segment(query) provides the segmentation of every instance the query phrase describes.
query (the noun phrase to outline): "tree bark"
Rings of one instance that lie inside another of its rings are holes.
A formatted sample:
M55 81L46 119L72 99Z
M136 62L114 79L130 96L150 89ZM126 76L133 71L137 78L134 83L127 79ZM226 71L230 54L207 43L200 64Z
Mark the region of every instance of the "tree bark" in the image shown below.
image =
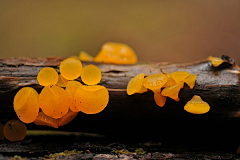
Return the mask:
M133 65L125 65L105 64L90 62L83 62L83 66L92 63L98 66L102 72L102 79L100 84L108 88L110 95L109 105L100 113L93 115L88 115L80 113L74 121L68 125L58 129L63 130L97 132L104 133L109 131L113 132L120 131L120 133L127 131L134 133L137 131L141 132L142 128L147 127L155 127L161 125L166 127L170 125L175 127L183 123L190 124L189 120L198 124L204 123L209 124L214 123L220 119L234 119L240 117L240 70L238 66L226 61L218 67L213 67L211 62L207 60L201 60L201 61L179 64L165 63L167 62L157 63L140 63ZM40 92L42 88L38 83L36 77L38 73L43 67L50 66L54 68L59 72L59 65L63 58L53 57L51 58L20 58L0 59L0 121L4 122L12 118L17 118L13 108L13 98L17 91L23 87L30 86ZM180 101L176 102L168 97L165 107L158 107L155 103L153 97L153 93L149 91L143 94L136 94L129 96L126 93L126 88L129 80L138 74L145 73L146 76L151 74L160 73L162 72L169 73L176 71L187 71L193 74L197 74L196 85L192 91L186 84L179 94ZM210 106L210 111L203 115L194 115L184 111L183 107L194 95L200 95L204 101L208 102ZM35 129L39 127L29 123L29 128ZM82 81L79 77L77 80ZM115 125L110 124L112 121ZM148 129L149 132L153 130ZM229 123L225 121L224 123Z

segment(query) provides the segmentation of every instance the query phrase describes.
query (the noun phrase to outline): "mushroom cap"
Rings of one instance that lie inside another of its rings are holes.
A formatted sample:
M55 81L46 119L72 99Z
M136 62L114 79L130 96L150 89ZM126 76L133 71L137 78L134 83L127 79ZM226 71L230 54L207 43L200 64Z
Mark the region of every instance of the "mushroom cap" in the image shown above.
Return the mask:
M184 105L184 110L185 110L190 113L197 114L202 114L207 113L210 109L210 107L208 103L202 100L200 96L196 95L194 95L192 99L186 103L185 107Z
M74 95L74 99L76 107L81 111L87 114L95 114L100 112L107 106L109 99L109 94L107 89L106 88L106 87L98 85L92 86L81 85L76 91Z
M157 105L161 107L163 107L165 104L167 97L162 95L160 92L154 92L154 99Z
M165 84L166 82L167 84L168 78L165 74L152 74L154 75L150 75L145 78L143 82L143 86L153 91L159 91Z
M147 91L148 90L144 87L145 88L141 88L143 87L144 75L144 73L140 73L142 74L139 74L132 78L129 82L127 86L127 94L130 95L135 94L133 93L138 93L140 91L145 91L143 90Z
M181 86L180 84L178 84L168 87L164 88L161 93L163 96L166 96L171 98L175 100L175 101L179 101L180 100L178 96Z
M4 135L8 140L13 142L16 141L20 141L24 139L26 135L27 129L26 125L22 122L16 119L12 119L12 120L7 121L4 126L3 131L4 131Z
M82 69L81 78L84 83L88 85L95 85L99 83L102 77L101 71L97 66L90 64L92 65L87 65Z
M68 80L73 80L77 78L81 75L82 68L82 64L81 61L75 58L70 58L72 57L68 58L62 61L60 65L60 72L63 77Z
M43 88L39 96L39 105L43 112L48 116L56 119L59 118L63 117L68 111L70 103L69 98L67 91L60 87L55 85L51 86L47 86Z
M38 114L39 110L39 101L38 103L39 94L33 88L29 87L25 87L21 89L17 92L17 93L14 98L14 102L13 103L14 109L18 117L21 121L25 123L29 123L33 122L36 118Z
M195 85L195 80L196 82L197 75L190 75L183 81L191 88L189 89L193 89Z
M224 62L223 61L222 59L217 57L209 56L207 59L211 61L213 66L216 67L217 67Z
M70 106L69 108L74 112L78 112L81 111L77 108L76 108L74 100L74 95L78 87L82 85L80 82L76 81L68 81L67 86L66 84L66 89L65 89L68 93L70 102Z
M44 67L46 68L42 68L39 72L37 76L37 80L40 85L45 86L53 85L57 83L58 81L58 74L56 70L54 68L50 67Z
M94 59L95 62L111 63L118 64L135 64L137 61L137 57L133 49L126 44L122 43L110 42L104 43L100 51L96 57Z

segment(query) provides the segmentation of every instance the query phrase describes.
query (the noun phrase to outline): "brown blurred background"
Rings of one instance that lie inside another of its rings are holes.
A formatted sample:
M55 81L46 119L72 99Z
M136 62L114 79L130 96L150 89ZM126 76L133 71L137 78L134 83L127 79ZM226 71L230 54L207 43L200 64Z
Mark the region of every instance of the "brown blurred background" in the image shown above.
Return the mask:
M72 55L76 55L83 50L94 56L98 53L103 43L108 41L121 42L125 43L132 47L136 52L140 61L155 61L186 62L203 59L210 55L219 56L222 54L226 54L234 58L238 65L240 62L240 0L187 0L183 1L175 0L115 0L60 0L56 1L52 0L0 0L0 58L21 56L36 57L60 56L65 57Z

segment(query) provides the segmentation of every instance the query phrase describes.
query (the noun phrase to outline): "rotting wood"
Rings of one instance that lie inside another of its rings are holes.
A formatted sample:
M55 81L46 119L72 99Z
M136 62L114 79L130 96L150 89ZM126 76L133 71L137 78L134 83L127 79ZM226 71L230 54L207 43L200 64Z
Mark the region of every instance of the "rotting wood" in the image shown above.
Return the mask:
M222 65L216 68L212 67L211 62L207 60L201 60L201 61L179 64L174 64L165 62L159 63L140 63L133 65L119 65L94 63L102 70L102 79L100 84L108 88L110 93L110 100L108 106L101 113L94 115L89 115L81 114L76 118L75 123L87 121L89 125L98 126L94 129L91 127L73 128L75 125L69 127L63 128L63 130L92 131L96 130L105 123L114 121L116 125L122 126L124 123L135 122L139 122L138 126L149 124L152 120L159 121L168 119L189 118L201 117L212 118L236 118L240 117L240 69L235 65L228 63ZM40 69L47 66L53 67L59 72L58 67L63 58L55 57L51 57L49 58L18 58L0 59L0 99L1 103L0 108L0 121L4 122L9 119L13 118L17 118L13 110L13 106L12 105L14 96L19 89L26 86L31 86L40 92L42 86L38 85L36 77ZM190 72L192 74L197 74L196 84L193 90L190 90L187 84L180 92L180 102L176 102L168 98L165 106L161 108L156 105L153 99L153 95L151 91L143 94L136 94L129 97L126 93L127 84L131 78L140 73L145 73L146 76L151 74L160 73L161 71L169 73L182 70ZM183 110L183 106L191 99L193 95L200 95L202 99L210 104L211 108L209 113L200 116L190 114ZM83 62L84 65L94 62ZM78 81L81 81L79 77Z

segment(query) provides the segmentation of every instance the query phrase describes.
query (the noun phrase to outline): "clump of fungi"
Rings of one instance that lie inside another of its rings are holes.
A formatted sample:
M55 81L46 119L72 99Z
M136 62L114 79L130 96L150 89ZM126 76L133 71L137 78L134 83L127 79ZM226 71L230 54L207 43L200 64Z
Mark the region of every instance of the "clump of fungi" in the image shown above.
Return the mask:
M34 123L37 125L46 125L55 128L65 125L74 119L80 111L87 114L95 114L100 112L107 106L109 99L109 93L105 86L97 85L101 80L101 70L97 66L93 65L87 65L83 67L81 61L78 59L70 57L62 61L59 67L60 72L59 76L55 69L50 67L46 67L41 69L37 76L37 79L40 85L44 87L39 95L33 88L29 87L24 87L18 91L14 98L14 109L17 115L22 122L27 123ZM80 76L84 84L83 84L75 80ZM10 131L6 133L9 134Z
M127 93L128 95L132 95L136 93L140 93L141 94L148 91L148 89L152 91L154 94L154 100L158 106L163 107L168 97L176 101L180 101L180 99L178 95L180 90L184 87L184 82L188 85L190 89L193 89L195 85L195 81L197 77L197 75L192 75L188 72L184 71L177 71L175 72L170 73L172 74L166 73L162 73L149 75L144 78L144 73L139 74L132 78L129 82L127 86ZM184 108L187 112L195 114L202 114L207 112L210 110L210 106L205 102L202 100L200 96L194 96L186 105Z

